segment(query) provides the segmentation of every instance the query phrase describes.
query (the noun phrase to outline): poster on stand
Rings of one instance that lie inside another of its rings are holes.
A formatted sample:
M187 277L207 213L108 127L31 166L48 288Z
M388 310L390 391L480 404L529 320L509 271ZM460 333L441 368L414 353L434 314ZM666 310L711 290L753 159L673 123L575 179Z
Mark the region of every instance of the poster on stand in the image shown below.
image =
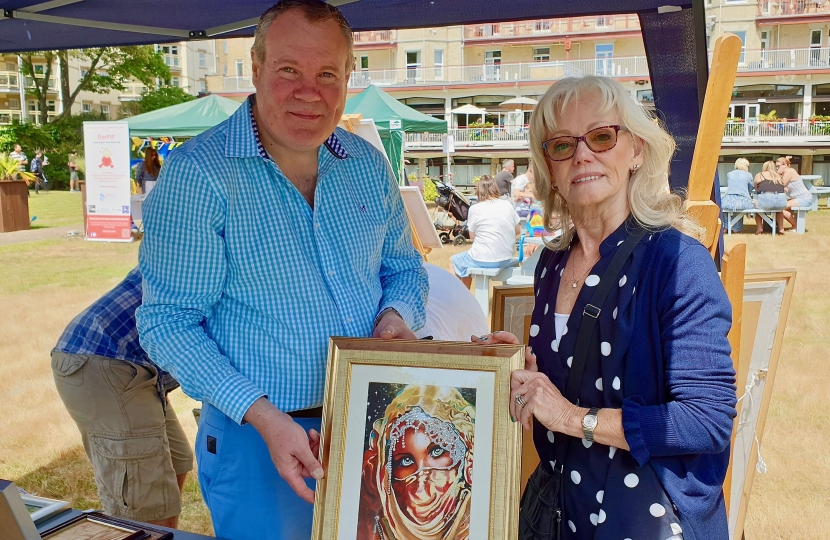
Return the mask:
M127 122L84 122L84 154L86 165L87 240L93 241L132 242L131 229L131 208L130 149L129 130Z

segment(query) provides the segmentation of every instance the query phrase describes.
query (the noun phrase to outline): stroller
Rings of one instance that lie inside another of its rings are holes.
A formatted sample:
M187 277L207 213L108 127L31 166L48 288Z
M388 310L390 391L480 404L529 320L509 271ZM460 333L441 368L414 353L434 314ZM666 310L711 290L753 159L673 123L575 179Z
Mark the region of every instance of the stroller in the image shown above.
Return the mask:
M444 211L441 212L436 211L434 225L443 244L464 245L470 238L469 231L466 225L467 216L471 202L452 185L446 183L441 179L434 179L435 186L439 195L435 200L436 206ZM452 225L448 225L446 220L451 217L454 222Z

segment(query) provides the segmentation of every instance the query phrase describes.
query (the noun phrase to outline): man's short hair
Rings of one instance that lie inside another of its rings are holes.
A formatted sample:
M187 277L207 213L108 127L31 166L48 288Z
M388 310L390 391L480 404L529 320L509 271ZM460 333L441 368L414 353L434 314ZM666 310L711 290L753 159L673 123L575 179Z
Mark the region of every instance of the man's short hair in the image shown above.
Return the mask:
M252 50L257 61L261 63L265 62L265 39L270 26L277 17L288 11L296 9L302 12L306 20L312 24L317 24L329 20L333 21L339 26L348 45L347 71L351 71L348 64L354 62L353 44L354 40L353 33L349 24L338 8L320 0L281 0L261 15L255 32Z
M510 168L508 167L514 166L514 160L510 159L506 159L508 160L503 161L502 168L505 169Z

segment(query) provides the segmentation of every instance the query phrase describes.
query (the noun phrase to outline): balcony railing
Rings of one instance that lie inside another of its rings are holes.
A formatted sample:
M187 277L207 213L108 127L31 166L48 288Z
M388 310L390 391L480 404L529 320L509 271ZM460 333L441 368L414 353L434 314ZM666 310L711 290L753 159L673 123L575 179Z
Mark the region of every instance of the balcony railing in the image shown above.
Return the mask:
M0 125L10 125L13 120L21 121L22 118L20 110L2 109L4 110L0 110Z
M612 77L626 77L649 78L646 57L617 58L540 62L489 64L463 67L457 66L428 67L353 71L349 85L354 88L362 88L372 84L380 86L411 86L445 84L469 84L526 81L551 81L571 76L602 75Z
M449 135L453 136L455 149L480 147L493 148L527 148L529 139L529 131L524 127L507 128L503 127L493 127L489 128L458 128L449 130ZM442 134L418 133L405 133L405 150L438 149L442 148Z
M498 38L530 37L552 35L569 35L585 33L602 33L626 31L640 31L640 24L638 15L628 14L570 18L543 19L539 20L508 23L499 23L475 25L468 25L464 27L464 34L465 40L487 40Z
M735 139L747 140L752 139L775 139L779 142L830 142L830 122L817 122L806 120L797 120L795 121L756 121L740 122L730 121L726 123L724 134L724 142L739 142Z
M252 83L252 76L243 76L241 77L225 77L223 80L223 87L226 92L246 91L255 92L255 89Z
M354 45L382 43L391 43L397 39L396 30L381 30L379 31L372 31L354 32Z
M743 72L768 71L782 71L823 68L827 69L830 65L830 48L826 47L822 48L814 48L786 49L775 50L771 49L763 49L747 50L742 53L738 71Z
M19 73L14 71L0 71L0 91L7 90L19 90Z
M756 14L758 18L799 17L817 15L830 14L830 3L820 0L759 0L757 4L757 12Z

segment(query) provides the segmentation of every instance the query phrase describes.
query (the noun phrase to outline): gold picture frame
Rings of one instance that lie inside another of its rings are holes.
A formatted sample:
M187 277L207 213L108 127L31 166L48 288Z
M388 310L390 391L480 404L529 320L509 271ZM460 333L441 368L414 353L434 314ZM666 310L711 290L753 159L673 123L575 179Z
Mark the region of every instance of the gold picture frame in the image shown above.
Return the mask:
M320 459L327 477L317 482L312 534L313 540L368 540L401 537L400 531L436 530L458 540L473 538L498 540L517 537L518 522L521 425L511 421L507 405L510 393L510 373L524 365L523 345L480 346L472 343L334 338L330 343L321 432ZM419 488L441 504L421 505L422 499L410 496Z

